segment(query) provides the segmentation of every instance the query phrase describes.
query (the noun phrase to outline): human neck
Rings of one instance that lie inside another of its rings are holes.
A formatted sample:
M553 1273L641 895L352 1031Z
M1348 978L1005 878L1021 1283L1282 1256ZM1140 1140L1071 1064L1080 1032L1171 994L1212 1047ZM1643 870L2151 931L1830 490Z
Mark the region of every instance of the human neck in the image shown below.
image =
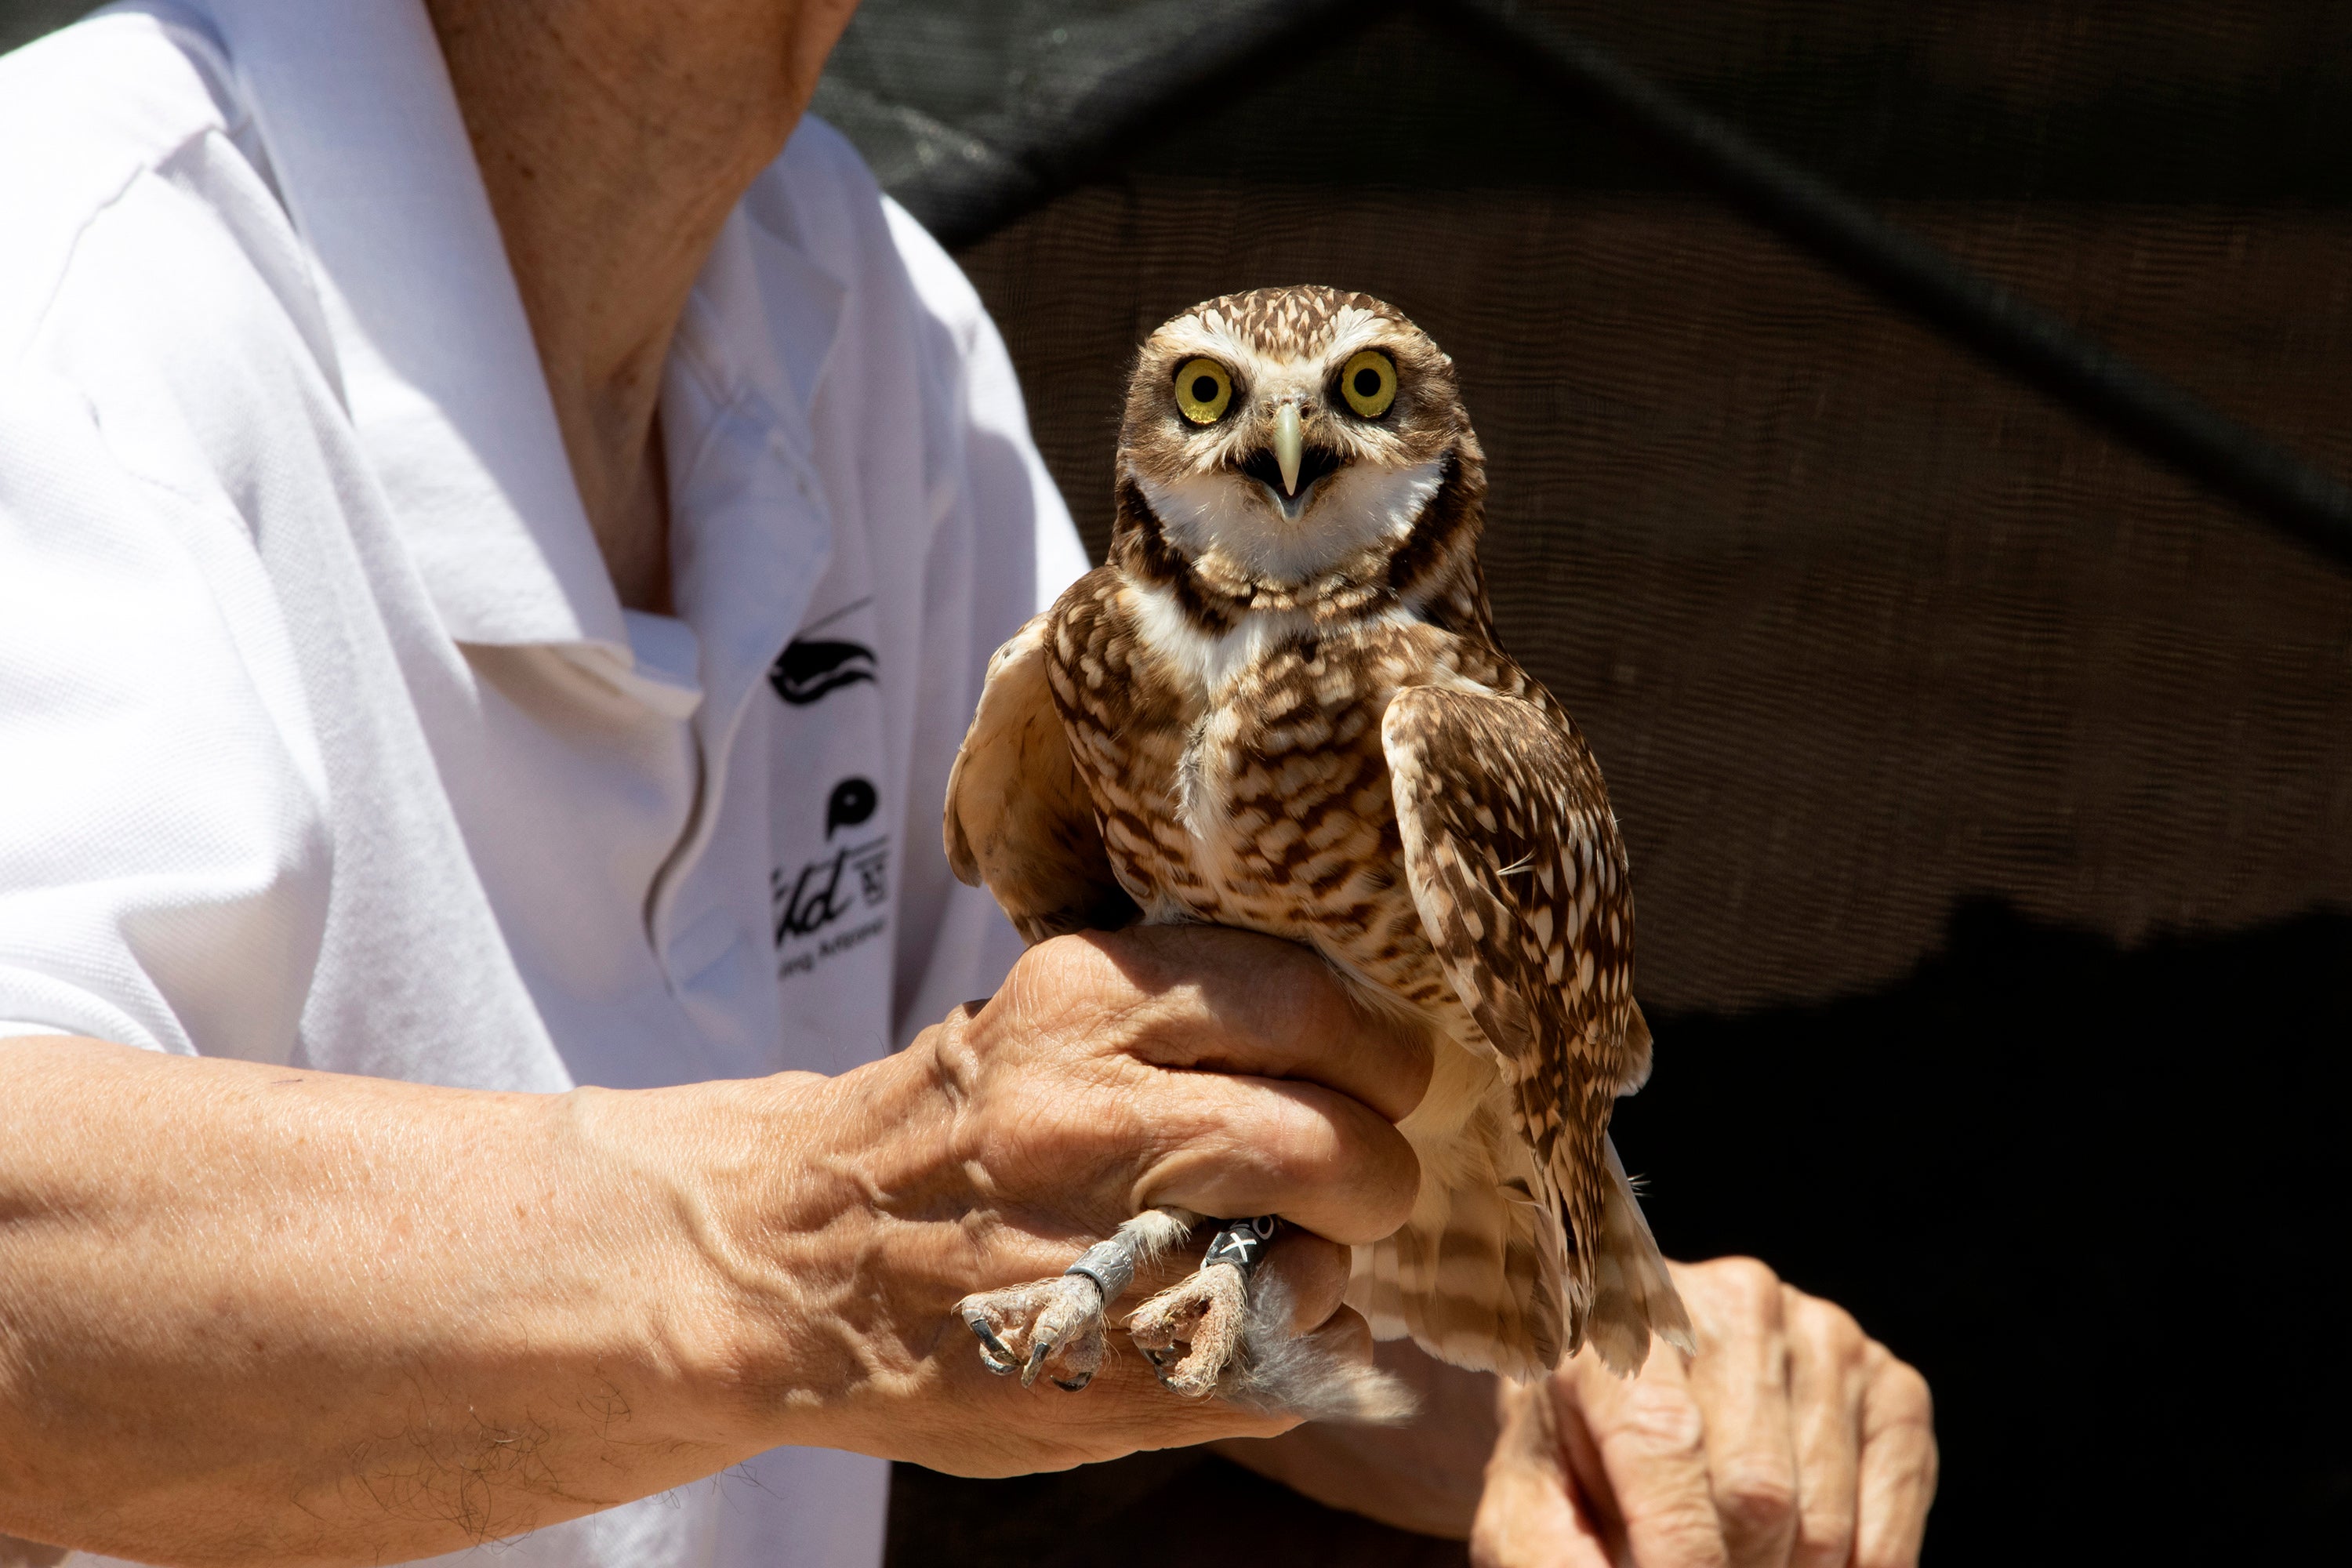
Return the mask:
M799 120L852 0L426 0L534 338L581 499L622 603L637 610L671 611L666 478L656 416L664 363L687 299L725 219L752 179L778 154Z

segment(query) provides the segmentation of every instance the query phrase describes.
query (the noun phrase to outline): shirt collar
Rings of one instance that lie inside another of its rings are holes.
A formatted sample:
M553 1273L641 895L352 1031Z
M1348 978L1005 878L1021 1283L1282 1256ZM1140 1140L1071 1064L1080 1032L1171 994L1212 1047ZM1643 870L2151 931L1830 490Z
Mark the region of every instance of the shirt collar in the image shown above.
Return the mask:
M774 231L740 208L729 218L688 304L667 367L661 405L676 531L671 551L677 609L701 639L706 721L727 726L801 621L832 556L833 521L814 458L808 410L837 333L845 289Z
M629 660L626 625L577 492L525 314L436 41L419 0L194 0L215 29L245 89L288 209L313 259L341 363L345 403L446 626L458 641L492 644L594 643ZM809 491L807 413L838 328L845 287L808 260L789 232L791 203L772 184L758 224L737 213L695 294L663 400L676 500L709 442L705 420L721 416L755 447L779 446ZM708 620L690 601L726 599L717 569L734 550L691 550L704 566L701 592L681 580L681 606L707 637ZM706 396L675 398L677 362L688 346ZM679 507L680 529L693 528L692 507ZM821 524L813 559L821 567L825 543Z

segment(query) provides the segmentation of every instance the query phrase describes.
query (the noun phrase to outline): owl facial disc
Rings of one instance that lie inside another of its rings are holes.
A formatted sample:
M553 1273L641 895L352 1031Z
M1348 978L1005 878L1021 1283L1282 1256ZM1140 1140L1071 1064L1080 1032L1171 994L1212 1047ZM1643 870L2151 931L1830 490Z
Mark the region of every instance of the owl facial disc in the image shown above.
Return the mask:
M1176 552L1221 581L1235 573L1269 585L1296 584L1338 573L1378 574L1387 553L1402 546L1455 458L1475 448L1454 387L1452 363L1402 314L1370 297L1304 287L1230 296L1196 307L1162 325L1145 344L1129 387L1118 465Z

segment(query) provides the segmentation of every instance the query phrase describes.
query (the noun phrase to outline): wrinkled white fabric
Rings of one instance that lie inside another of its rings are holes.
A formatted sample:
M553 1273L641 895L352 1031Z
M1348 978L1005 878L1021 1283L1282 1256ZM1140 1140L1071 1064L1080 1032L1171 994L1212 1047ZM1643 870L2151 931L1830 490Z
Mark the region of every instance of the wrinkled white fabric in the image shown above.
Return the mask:
M732 216L692 300L667 368L660 409L673 497L675 618L621 609L572 480L524 316L433 37L418 0L161 0L114 7L0 61L0 1034L79 1033L142 1046L504 1090L648 1085L860 1064L998 981L1019 944L989 901L951 879L938 841L944 778L992 648L1086 563L1033 445L1005 352L965 279L827 127L808 121ZM537 1534L484 1562L576 1566L871 1564L879 1553L887 1467L861 1456L780 1449L719 1479Z

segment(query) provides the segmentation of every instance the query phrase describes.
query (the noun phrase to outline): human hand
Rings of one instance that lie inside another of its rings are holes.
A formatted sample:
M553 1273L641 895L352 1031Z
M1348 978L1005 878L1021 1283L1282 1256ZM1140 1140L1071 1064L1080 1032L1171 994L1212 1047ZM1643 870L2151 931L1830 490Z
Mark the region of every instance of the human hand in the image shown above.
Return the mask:
M1354 1006L1318 958L1295 945L1233 931L1188 927L1066 937L1032 948L988 1005L963 1008L897 1056L833 1079L765 1080L781 1100L777 1128L799 1146L726 1184L732 1264L751 1274L776 1340L753 1381L784 1389L781 1441L824 1442L972 1475L1057 1468L1135 1450L1283 1430L1292 1422L1170 1394L1139 1354L1117 1352L1081 1395L989 1376L953 1307L966 1293L1058 1273L1086 1247L1144 1207L1169 1204L1223 1216L1276 1213L1295 1222L1263 1266L1288 1278L1302 1327L1369 1361L1369 1331L1339 1301L1349 1272L1346 1246L1385 1237L1405 1219L1419 1179L1414 1155L1391 1123L1417 1104L1430 1071L1426 1042ZM1192 1269L1189 1255L1131 1288L1137 1300Z
M1843 1309L1789 1287L1754 1259L1730 1258L1672 1268L1698 1334L1699 1354L1692 1359L1656 1340L1642 1373L1627 1381L1611 1375L1588 1351L1539 1384L1502 1393L1502 1425L1471 1536L1473 1561L1486 1568L1898 1568L1916 1563L1938 1468L1929 1390L1919 1373L1867 1336Z

